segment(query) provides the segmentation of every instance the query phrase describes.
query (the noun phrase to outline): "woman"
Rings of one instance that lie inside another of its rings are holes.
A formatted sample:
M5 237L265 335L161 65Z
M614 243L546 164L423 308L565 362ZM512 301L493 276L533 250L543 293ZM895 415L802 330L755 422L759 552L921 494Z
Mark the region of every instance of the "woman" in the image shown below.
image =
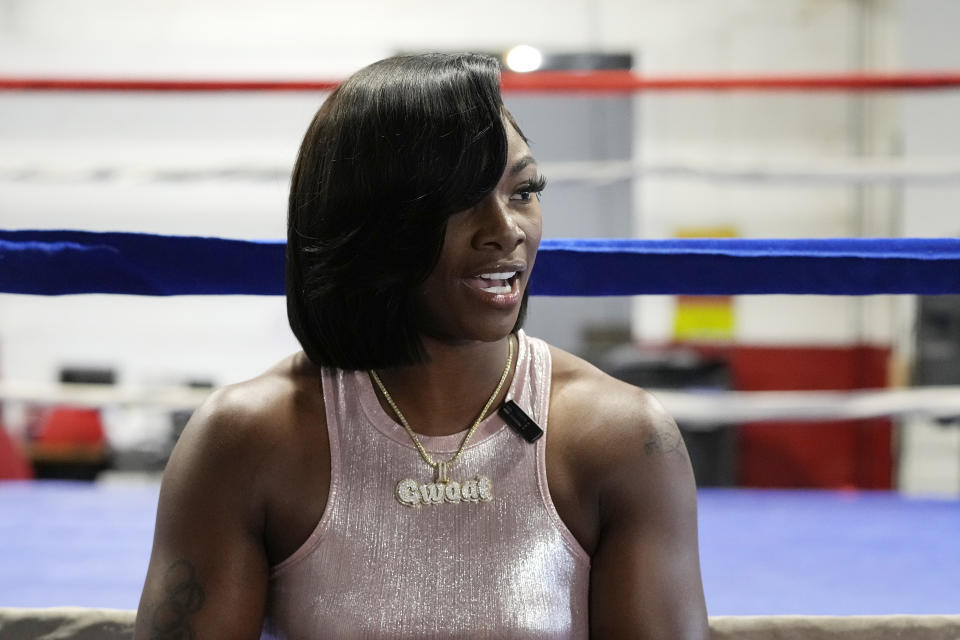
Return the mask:
M289 322L304 349L259 377L218 391L196 412L172 455L163 480L153 551L138 614L136 637L278 637L301 638L707 638L707 624L698 561L695 486L689 462L675 424L649 396L522 332L527 289L541 235L540 193L544 185L525 138L500 100L498 63L488 57L430 55L388 59L367 67L344 82L321 107L306 135L293 177L288 218L287 294Z

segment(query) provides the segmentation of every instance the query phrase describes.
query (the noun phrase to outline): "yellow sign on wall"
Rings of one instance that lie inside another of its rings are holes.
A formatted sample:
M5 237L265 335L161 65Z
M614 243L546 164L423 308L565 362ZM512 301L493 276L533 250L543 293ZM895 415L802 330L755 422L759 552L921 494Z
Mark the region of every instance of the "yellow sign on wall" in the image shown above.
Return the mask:
M676 297L673 328L674 339L678 341L732 341L735 335L736 319L733 296L700 296L684 295ZM735 237L739 235L733 227L709 227L707 228L685 228L675 231L674 238L722 238Z

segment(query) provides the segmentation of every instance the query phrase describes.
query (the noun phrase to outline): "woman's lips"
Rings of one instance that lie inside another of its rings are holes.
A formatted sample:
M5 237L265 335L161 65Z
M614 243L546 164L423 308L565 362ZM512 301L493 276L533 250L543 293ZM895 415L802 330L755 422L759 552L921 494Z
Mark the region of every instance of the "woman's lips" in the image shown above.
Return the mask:
M483 302L492 306L500 308L510 308L520 301L520 277L518 272L508 279L475 277L466 278L462 280L474 295Z

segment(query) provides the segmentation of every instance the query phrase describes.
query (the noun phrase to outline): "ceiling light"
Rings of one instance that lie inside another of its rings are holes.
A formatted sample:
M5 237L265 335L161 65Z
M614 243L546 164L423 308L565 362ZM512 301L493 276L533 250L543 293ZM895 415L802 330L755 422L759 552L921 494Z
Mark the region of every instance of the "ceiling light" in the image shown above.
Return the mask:
M543 56L539 50L529 45L517 45L508 51L505 57L506 66L512 71L517 72L528 72L533 71L539 68L543 61Z

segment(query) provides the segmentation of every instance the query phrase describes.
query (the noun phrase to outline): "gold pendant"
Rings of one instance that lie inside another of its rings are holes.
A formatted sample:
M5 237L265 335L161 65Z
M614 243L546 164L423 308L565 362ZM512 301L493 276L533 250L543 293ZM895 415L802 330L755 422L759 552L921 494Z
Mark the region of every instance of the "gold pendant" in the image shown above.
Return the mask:
M398 482L395 489L396 498L403 506L414 507L425 506L448 503L472 502L470 503L487 502L493 499L492 486L491 480L485 476L477 476L462 483L446 479L448 470L446 463L438 463L437 473L438 477L436 482L421 484L412 479L407 478Z

